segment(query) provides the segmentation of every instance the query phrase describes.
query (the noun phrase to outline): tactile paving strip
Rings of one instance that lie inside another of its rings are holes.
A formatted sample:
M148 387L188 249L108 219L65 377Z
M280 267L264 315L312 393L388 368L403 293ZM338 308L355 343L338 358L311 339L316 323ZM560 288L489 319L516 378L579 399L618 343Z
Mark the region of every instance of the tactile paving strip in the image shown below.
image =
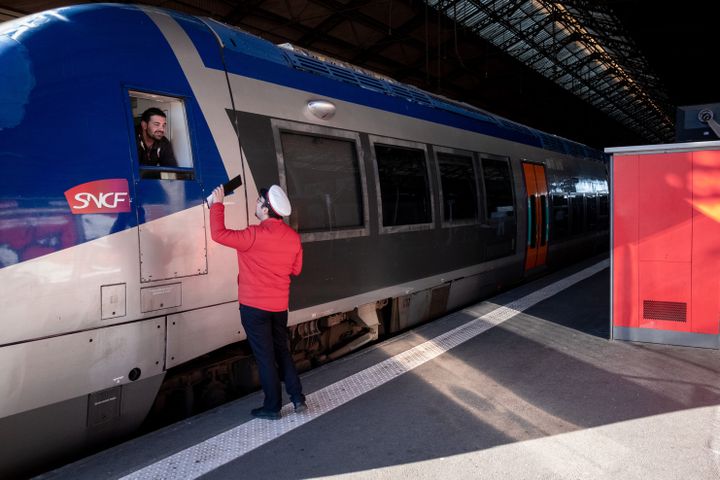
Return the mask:
M384 361L315 392L307 395L308 410L299 414L292 414L293 404L286 404L281 411L283 417L279 420L254 419L145 467L122 478L127 479L194 479L223 465L304 424L425 363L544 300L608 267L609 262L605 260L472 320L458 327ZM474 313L471 307L463 313Z

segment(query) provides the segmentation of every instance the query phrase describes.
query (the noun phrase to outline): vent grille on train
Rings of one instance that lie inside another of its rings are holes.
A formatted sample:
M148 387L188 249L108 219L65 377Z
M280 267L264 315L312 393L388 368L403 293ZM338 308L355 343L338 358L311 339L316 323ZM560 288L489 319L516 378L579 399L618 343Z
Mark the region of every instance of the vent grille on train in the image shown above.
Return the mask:
M643 300L643 318L647 319L668 321L683 322L687 322L687 303L681 302L655 301L653 300Z

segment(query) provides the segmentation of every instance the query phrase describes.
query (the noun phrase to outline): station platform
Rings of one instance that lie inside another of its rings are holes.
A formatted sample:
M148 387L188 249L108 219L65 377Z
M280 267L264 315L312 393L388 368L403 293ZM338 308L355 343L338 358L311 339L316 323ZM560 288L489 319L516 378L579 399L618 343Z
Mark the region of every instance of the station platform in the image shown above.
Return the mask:
M720 353L716 350L609 341L609 275L607 257L595 259L547 276L302 375L309 410L296 415L288 402L279 421L253 419L248 412L262 403L261 391L38 477L46 479L246 479L348 478L379 479L411 478L536 479L720 479Z

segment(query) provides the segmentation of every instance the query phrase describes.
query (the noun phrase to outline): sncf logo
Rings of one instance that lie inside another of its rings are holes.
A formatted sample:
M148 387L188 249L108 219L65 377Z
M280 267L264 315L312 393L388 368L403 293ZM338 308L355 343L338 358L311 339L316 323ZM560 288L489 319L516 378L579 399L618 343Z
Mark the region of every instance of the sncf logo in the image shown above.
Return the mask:
M73 214L110 213L131 212L129 189L127 179L108 179L89 182L73 187L65 192L65 196Z

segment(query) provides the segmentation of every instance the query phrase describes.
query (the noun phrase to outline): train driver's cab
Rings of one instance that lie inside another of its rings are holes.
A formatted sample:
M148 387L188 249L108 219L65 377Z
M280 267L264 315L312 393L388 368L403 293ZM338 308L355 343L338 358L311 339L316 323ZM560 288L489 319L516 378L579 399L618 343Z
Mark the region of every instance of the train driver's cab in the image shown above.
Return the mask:
M134 182L134 206L139 232L140 282L145 283L203 274L207 273L206 244L206 234L203 209L203 190L198 180L191 139L192 120L189 116L185 98L180 96L174 97L128 89L129 111L133 122L127 125L132 129L129 133L133 138L130 145ZM143 300L143 312L155 310Z
M135 140L137 144L139 175L141 179L182 180L194 180L194 175L192 154L185 106L183 99L130 90L129 94L134 126Z

